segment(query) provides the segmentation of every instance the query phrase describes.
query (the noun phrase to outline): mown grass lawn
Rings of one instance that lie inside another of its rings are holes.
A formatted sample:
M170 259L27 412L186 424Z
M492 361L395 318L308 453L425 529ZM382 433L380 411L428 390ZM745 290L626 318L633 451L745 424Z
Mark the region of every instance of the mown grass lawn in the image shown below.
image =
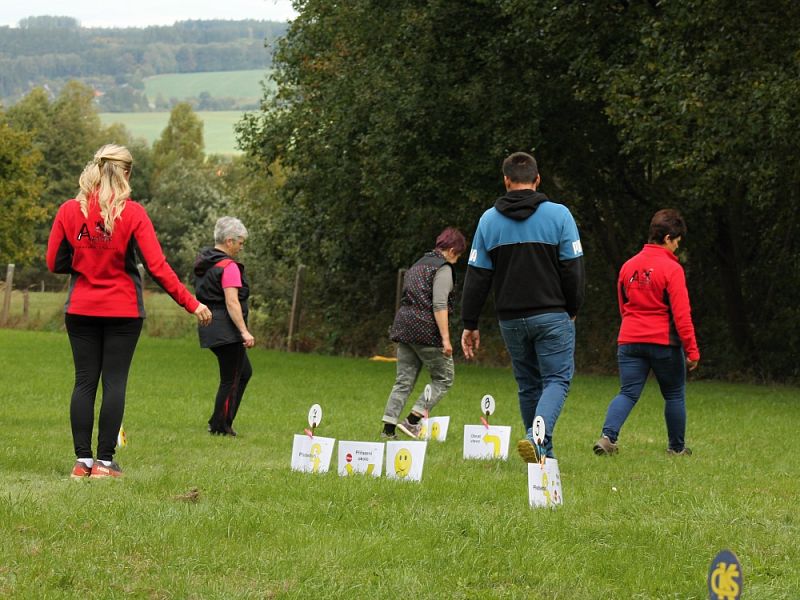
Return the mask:
M1 383L0 424L0 597L23 598L619 598L707 598L706 577L711 560L722 548L732 548L744 565L744 599L794 599L800 597L797 424L800 419L800 392L797 388L738 385L699 381L690 383L688 442L695 456L676 459L665 456L665 434L658 387L651 384L622 434L619 457L599 458L591 453L609 399L617 391L615 378L577 376L555 435L566 503L556 510L528 508L525 465L514 455L507 461L464 461L461 456L463 424L479 423L479 399L493 393L498 405L492 423L513 425L512 441L521 433L511 370L457 364L456 383L436 414L452 416L447 442L429 443L422 482L295 473L289 467L293 434L302 432L310 405L319 402L325 412L319 434L341 439L377 441L383 407L394 377L394 365L366 360L252 350L254 376L237 420L238 438L212 437L205 430L216 378L215 358L192 339L141 339L131 373L125 422L130 444L117 454L126 476L118 481L70 481L68 474L73 462L68 416L73 367L64 333L0 330ZM196 502L185 500L196 489Z

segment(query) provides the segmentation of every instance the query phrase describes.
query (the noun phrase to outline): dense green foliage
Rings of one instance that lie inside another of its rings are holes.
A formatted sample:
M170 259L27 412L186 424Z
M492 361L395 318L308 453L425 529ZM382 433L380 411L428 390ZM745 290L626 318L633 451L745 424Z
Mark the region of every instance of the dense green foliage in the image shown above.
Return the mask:
M436 411L452 418L446 442L428 444L421 483L336 475L336 454L329 473L315 476L290 471L292 436L303 432L310 404L321 403L324 417L317 434L344 440L376 441L383 407L394 377L394 365L358 359L251 350L254 373L236 420L237 438L210 436L204 430L219 372L212 352L198 348L197 339L172 340L141 338L130 373L124 422L129 444L116 455L126 475L119 481L72 481L67 477L73 462L68 413L73 371L65 334L0 330L0 353L7 401L0 404L0 530L0 598L83 598L186 599L409 598L422 599L528 598L569 599L705 599L710 560L724 547L736 552L744 573L743 599L795 600L800 584L796 472L800 466L793 448L800 411L795 388L690 381L687 440L694 450L693 457L666 457L662 402L653 383L626 425L618 457L596 457L591 452L607 401L616 392L616 378L578 375L558 426L556 443L566 503L555 510L528 508L525 465L513 454L508 461L467 461L462 458L463 425L479 423L479 398L490 391L498 401L492 423L512 426L512 441L522 432L510 370L459 366L454 386ZM760 418L757 462L751 444L742 443L742 427L756 410ZM176 318L190 324L193 318L175 305Z
M546 194L570 207L581 229L589 273L588 302L579 319L579 363L583 368L611 366L617 322L614 281L619 265L645 242L648 220L656 209L671 205L684 211L690 227L682 255L692 298L704 373L717 376L794 378L800 374L794 357L800 352L800 314L793 299L800 293L800 184L798 128L800 124L800 7L792 1L736 3L726 0L695 2L618 1L553 3L536 0L447 2L403 0L378 8L368 0L340 3L310 0L297 3L301 15L293 22L276 55L278 94L265 99L265 111L243 122L241 141L266 166L280 159L288 175L274 229L265 243L274 259L311 262L319 275L309 294L324 313L333 350L364 351L376 348L392 315L396 268L410 265L444 225L456 225L471 234L480 215L501 192L500 162L512 150L533 150L539 160Z
M266 69L270 64L272 50L268 47L284 33L287 24L267 21L183 21L171 26L155 26L143 28L83 28L73 19L61 17L37 17L23 20L18 28L0 27L0 97L8 102L19 99L34 87L46 84L56 93L70 79L80 79L104 95L99 100L104 109L118 111L148 110L150 105L143 93L142 78L161 73L186 73L204 71L228 71L244 69Z

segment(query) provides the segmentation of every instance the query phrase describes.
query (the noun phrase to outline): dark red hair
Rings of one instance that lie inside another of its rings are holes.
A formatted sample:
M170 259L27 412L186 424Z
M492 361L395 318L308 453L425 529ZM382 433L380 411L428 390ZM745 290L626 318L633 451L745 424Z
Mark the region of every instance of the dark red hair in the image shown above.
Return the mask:
M453 252L457 254L462 254L466 249L466 240L463 234L457 229L452 227L448 227L441 232L437 238L435 248L439 250L443 250L452 249Z

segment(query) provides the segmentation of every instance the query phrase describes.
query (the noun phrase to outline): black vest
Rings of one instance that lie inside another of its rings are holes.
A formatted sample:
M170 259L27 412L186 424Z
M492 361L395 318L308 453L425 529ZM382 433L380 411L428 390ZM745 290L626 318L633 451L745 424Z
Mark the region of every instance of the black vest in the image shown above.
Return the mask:
M401 301L390 332L392 341L436 347L442 347L442 339L433 312L433 283L437 270L444 265L450 266L440 253L435 251L427 253L412 266L405 274ZM452 314L454 292L448 294L448 312Z
M199 325L198 330L201 347L207 348L242 342L241 334L227 312L224 293L221 281L224 268L232 262L238 266L241 275L242 287L238 289L238 297L245 323L247 322L248 312L249 285L246 278L244 266L234 260L224 252L215 248L204 248L196 259L194 268L195 282L195 293L198 300L207 305L212 312L212 323L205 327Z

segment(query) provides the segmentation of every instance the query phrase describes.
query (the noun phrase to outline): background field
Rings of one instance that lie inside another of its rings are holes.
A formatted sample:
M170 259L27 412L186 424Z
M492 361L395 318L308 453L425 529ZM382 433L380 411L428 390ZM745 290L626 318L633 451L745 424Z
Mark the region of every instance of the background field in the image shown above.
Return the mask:
M202 92L207 92L213 97L230 97L249 102L258 102L263 96L262 82L266 83L269 89L274 89L274 83L267 79L271 73L270 69L165 74L144 78L145 94L151 102L155 102L159 94L166 100L173 98L181 100L198 97Z
M5 538L0 550L0 597L85 598L485 598L622 599L707 598L706 577L711 558L723 547L736 551L744 567L746 599L795 599L800 585L798 537L796 425L800 416L798 389L690 382L688 442L696 452L690 459L666 457L662 407L655 384L650 385L620 439L621 454L613 459L596 457L590 452L617 381L609 377L577 376L557 430L556 450L561 462L565 505L554 511L527 507L525 465L514 456L508 461L462 461L462 425L478 422L480 397L491 392L499 405L492 423L513 425L513 439L521 434L511 371L458 364L455 385L436 413L452 416L449 440L428 447L422 483L292 473L289 468L292 435L302 431L310 404L320 402L326 412L319 433L340 439L376 440L383 407L394 377L394 365L365 360L251 350L254 375L236 424L239 438L211 437L204 431L216 377L216 361L192 339L141 339L130 377L125 425L131 443L117 454L126 476L120 481L72 481L67 477L73 461L67 411L73 375L68 343L64 333L0 330L3 400L0 404L0 524ZM197 502L184 499L196 487Z
M244 113L237 111L199 111L195 113L204 123L204 131L205 153L210 154L234 154L240 152L236 146L234 127ZM151 144L160 137L169 120L170 112L148 112L146 113L101 113L100 117L103 124L121 123L137 137L143 138Z

